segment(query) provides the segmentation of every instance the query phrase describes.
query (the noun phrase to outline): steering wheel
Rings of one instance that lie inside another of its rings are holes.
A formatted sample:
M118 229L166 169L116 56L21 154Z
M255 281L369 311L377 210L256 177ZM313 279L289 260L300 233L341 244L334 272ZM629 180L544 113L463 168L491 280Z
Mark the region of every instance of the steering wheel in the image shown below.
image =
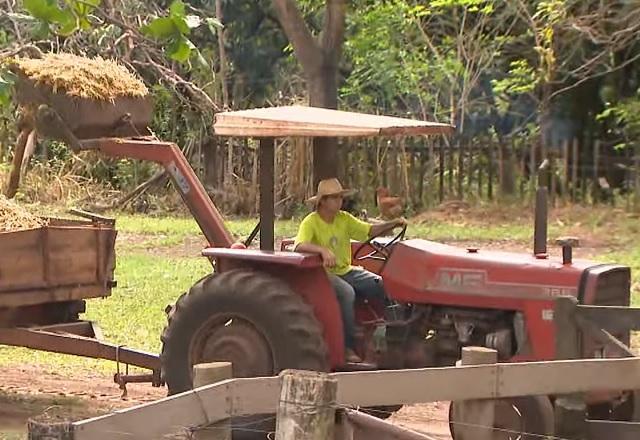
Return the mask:
M384 235L395 228L395 226L388 228L369 238L357 248L353 255L354 260L361 261L367 259L381 260L386 262L390 257L391 253L391 246L404 238L408 226L406 223L402 228L399 233L394 236L390 241L383 245L376 243L374 240ZM371 246L374 250L365 255L360 256L360 253L368 246Z

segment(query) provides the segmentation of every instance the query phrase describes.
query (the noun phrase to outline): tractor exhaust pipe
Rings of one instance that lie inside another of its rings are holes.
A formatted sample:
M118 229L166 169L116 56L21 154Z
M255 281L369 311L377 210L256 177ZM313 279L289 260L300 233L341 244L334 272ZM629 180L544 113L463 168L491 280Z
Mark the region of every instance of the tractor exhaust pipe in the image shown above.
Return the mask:
M534 255L539 256L547 255L547 239L548 217L548 194L546 172L549 165L548 159L545 159L538 169L538 186L536 194L535 209L534 238Z

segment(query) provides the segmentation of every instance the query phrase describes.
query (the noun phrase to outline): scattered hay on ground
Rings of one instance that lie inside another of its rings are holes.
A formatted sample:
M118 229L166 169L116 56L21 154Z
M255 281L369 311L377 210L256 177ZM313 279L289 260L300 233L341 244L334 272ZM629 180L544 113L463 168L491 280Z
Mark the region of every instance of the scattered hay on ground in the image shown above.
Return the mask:
M50 53L41 58L14 58L8 62L14 69L23 74L39 86L45 86L51 88L54 93L64 93L70 96L105 101L111 101L119 97L144 97L148 94L148 90L142 81L122 65L114 61L97 57L92 59L66 53Z
M8 232L36 228L47 225L47 220L36 216L30 213L24 208L0 194L0 232Z

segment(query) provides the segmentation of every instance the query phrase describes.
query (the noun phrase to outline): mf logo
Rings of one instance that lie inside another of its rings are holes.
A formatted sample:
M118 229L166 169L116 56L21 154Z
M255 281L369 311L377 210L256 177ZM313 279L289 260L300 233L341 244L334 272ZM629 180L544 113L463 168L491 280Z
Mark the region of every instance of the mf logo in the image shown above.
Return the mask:
M457 287L479 287L485 284L485 271L474 271L455 269L441 269L438 273L438 286L446 288Z

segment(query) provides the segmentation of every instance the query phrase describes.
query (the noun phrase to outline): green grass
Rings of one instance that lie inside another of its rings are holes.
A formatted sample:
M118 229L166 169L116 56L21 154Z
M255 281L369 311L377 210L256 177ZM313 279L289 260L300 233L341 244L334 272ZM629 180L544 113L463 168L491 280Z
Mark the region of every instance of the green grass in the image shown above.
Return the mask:
M437 241L464 241L475 240L488 242L495 241L507 240L515 242L523 242L529 240L532 234L530 225L509 224L481 225L472 223L458 222L448 222L436 220L437 221L431 221L427 224L409 225L407 232L407 236ZM555 228L550 228L550 233L556 233Z
M161 246L174 246L183 242L185 238L202 234L195 220L191 217L158 217L127 214L123 215L115 215L117 228L120 232L150 236L145 245ZM235 239L244 239L249 235L258 222L258 219L240 218L242 219L226 219L225 224ZM283 220L276 222L275 230L276 236L285 237L295 236L299 220Z

